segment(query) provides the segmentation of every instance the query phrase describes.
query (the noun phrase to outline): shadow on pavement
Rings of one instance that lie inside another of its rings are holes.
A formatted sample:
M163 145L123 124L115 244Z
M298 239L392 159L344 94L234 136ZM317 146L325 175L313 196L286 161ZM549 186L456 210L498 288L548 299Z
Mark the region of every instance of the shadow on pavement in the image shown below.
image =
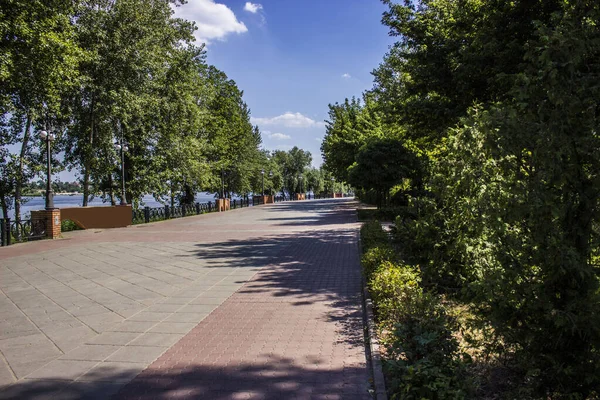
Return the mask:
M361 274L357 248L357 229L354 208L353 202L315 201L275 204L269 207L269 212L319 212L308 216L274 217L269 220L280 221L282 225L319 225L318 230L294 232L269 236L267 231L264 238L244 240L229 240L218 243L198 244L195 251L182 257L202 258L211 268L233 267L258 269L256 275L234 294L237 302L285 302L299 308L325 305L323 318L336 324L340 345L363 348L361 296ZM184 362L167 370L148 368L127 386L122 387L131 377L121 369L113 371L107 368L98 377L88 376L89 382L76 382L67 386L65 382L39 381L23 381L0 394L0 398L29 399L48 398L67 399L106 399L120 390L115 399L208 399L212 400L251 398L275 400L286 399L370 399L364 368L349 366L337 369L320 364L319 358L287 358L263 353L260 358L250 363L225 366L189 365ZM326 230L323 225L339 225ZM222 259L228 260L225 266Z
M127 377L127 373L111 373L108 368L96 378L102 381L76 382L69 385L59 381L26 381L12 387L0 398L25 400L42 399L58 399L62 400L79 399L91 400L112 399L160 400L165 399L204 399L208 400L235 399L262 399L271 400L294 399L371 399L366 384L355 384L364 381L364 369L360 368L322 369L317 360L305 360L305 365L297 365L291 358L266 358L262 364L250 364L221 368L176 366L167 373L161 370L146 369L131 384L124 386L123 379Z
M299 366L289 358L267 358L262 365L252 364L221 368L192 368L174 372L165 376L163 373L154 374L152 370L145 371L132 383L119 393L118 399L172 399L175 394L190 398L207 399L224 399L251 398L275 400L300 398L305 399L370 399L366 385L356 385L356 380L363 380L364 370L359 368L344 368L336 370L320 369L318 363L312 363L307 359L305 365Z
M279 203L265 207L268 213L279 214L282 212L288 213L292 212L297 213L311 213L311 215L265 218L266 221L278 221L280 226L315 226L352 223L356 221L356 202L348 199L340 200L317 200Z
M253 279L237 292L247 294L268 292L272 297L286 297L293 301L317 301L332 300L339 301L360 293L360 271L357 247L357 233L355 229L338 229L332 230L306 231L248 240L230 240L225 242L197 245L198 249L193 256L203 259L212 268L231 267L260 269ZM228 260L226 264L221 263L223 259Z

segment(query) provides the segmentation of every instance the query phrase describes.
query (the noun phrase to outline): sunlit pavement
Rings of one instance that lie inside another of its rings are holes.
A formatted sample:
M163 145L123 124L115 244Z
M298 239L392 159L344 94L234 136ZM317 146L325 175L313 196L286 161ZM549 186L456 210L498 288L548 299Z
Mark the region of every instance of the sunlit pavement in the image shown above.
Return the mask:
M368 376L363 339L360 293L360 272L357 243L358 229L352 199L327 200L280 203L111 230L93 230L65 234L65 239L16 245L0 249L0 352L0 384L5 385L0 398L95 398L152 399L175 398L216 399L258 398L275 399L308 398L368 399Z

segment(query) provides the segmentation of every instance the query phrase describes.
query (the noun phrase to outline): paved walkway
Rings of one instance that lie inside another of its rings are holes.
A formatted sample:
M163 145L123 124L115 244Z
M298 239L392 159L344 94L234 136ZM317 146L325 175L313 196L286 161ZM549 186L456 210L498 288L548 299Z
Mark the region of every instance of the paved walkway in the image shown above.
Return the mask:
M212 399L264 398L369 399L360 299L360 272L356 242L358 228L351 200L333 200L281 203L112 230L92 230L67 234L65 239L16 245L0 249L0 387L0 399L69 399L73 398L158 399L177 398Z

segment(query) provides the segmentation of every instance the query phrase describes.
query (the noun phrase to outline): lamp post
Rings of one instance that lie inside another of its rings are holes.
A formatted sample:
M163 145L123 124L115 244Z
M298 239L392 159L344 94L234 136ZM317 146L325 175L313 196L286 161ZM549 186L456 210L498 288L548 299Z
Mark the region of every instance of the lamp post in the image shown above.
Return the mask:
M302 185L303 176L300 173L299 177L300 189L300 193L302 193L303 186Z
M271 182L270 193L271 196L273 196L273 183L272 181L273 173L271 170L269 173L269 177ZM272 201L274 201L273 199Z
M55 209L53 201L53 195L51 183L51 142L55 140L55 135L43 130L39 132L39 139L46 141L47 163L47 184L46 193L45 206L46 210L51 210Z
M120 143L116 143L114 146L117 151L120 151L121 159L121 169L122 187L122 191L120 205L127 205L126 196L125 184L124 155L129 149L127 144L124 142L122 136Z
M262 196L264 196L264 176L265 172L264 169L261 169L262 183Z

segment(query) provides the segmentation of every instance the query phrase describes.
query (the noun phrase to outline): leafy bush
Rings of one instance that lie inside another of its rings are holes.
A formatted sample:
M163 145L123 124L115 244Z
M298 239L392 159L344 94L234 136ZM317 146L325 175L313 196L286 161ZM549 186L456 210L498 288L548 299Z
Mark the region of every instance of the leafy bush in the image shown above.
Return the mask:
M76 223L71 220L66 219L61 221L61 231L64 232L79 230L81 229Z
M395 323L392 331L383 342L386 354L383 364L387 378L388 388L392 399L465 399L471 390L471 383L466 374L466 362L468 358L461 357L457 340L452 335L455 323L434 295L417 290L409 289L410 296L405 296L403 302L398 302L395 311Z
M466 377L465 366L459 355L458 343L452 334L456 324L433 294L424 292L420 284L421 279L419 270L401 262L398 254L391 245L387 234L378 221L368 221L361 229L361 237L364 253L361 259L370 292L373 299L376 316L381 328L387 333L383 342L386 352L384 359L384 367L392 399L432 399L465 398L471 383Z
M405 211L399 207L384 207L386 208L374 209L361 209L357 210L357 216L359 221L379 220L380 221L394 221L398 215L402 214Z
M381 246L382 245L389 244L389 236L383 229L379 221L369 221L362 225L360 233L362 248L364 252L365 252L372 248Z
M359 188L355 188L355 197L363 203L366 204L372 205L376 205L377 203L377 192L373 190L363 190Z
M393 248L388 244L384 244L384 245L377 247L372 248L365 252L361 258L361 261L366 281L369 282L372 278L373 274L380 266L386 262L393 262L398 259L397 255Z
M464 296L466 295L465 287L476 278L469 262L465 259L464 246L461 240L463 233L447 223L445 212L434 199L423 197L418 198L410 198L409 207L405 208L403 213L397 216L392 232L393 241L398 245L406 261L413 265L419 265L421 271L422 287L441 293Z
M415 297L422 296L422 290L419 285L420 278L418 274L414 269L400 264L396 264L385 260L376 270L373 274L371 279L368 283L369 288L375 307L378 319L384 326L388 323L397 321L405 312L403 308L405 303L413 301Z

